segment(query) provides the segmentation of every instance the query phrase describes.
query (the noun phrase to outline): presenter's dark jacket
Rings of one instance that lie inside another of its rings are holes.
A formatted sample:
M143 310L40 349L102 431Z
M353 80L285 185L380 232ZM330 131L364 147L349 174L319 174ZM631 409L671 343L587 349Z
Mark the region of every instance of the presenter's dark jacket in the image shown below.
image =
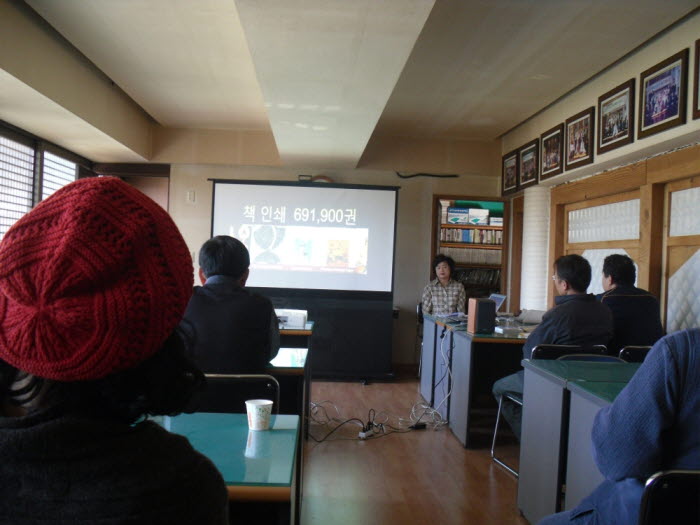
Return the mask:
M279 348L279 335L278 324L271 301L264 297L252 293L240 286L234 278L218 275L208 278L204 286L196 286L186 309L184 327L193 329L195 341L192 356L200 369L206 373L263 373L270 360L276 356Z
M610 309L598 302L593 294L562 295L555 297L555 306L545 313L540 324L528 337L523 347L523 359L529 359L533 348L539 344L596 345L607 345L613 334L613 320Z
M0 473L0 523L18 525L191 525L227 525L228 497L223 478L211 461L193 449L186 438L168 432L149 420L133 425L105 418L91 418L65 413L57 406L22 417L0 417L0 455L2 462Z
M612 312L614 323L614 335L608 347L609 352L615 354L623 347L628 345L643 346L651 346L664 335L660 317L660 308L658 300L647 291L631 286L618 286L598 296L601 303L608 306Z

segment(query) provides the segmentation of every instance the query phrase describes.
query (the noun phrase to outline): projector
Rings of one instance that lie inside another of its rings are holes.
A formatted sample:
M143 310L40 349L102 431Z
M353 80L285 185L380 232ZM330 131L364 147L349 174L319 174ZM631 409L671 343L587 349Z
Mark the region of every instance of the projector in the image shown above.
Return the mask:
M291 329L304 329L307 321L307 310L279 309L275 309L275 313L279 320L280 324L280 328Z

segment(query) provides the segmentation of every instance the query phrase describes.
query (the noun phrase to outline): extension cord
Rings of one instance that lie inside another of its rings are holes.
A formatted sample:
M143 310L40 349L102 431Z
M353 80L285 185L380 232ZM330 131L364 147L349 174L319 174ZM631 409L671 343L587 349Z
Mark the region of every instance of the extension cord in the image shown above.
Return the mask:
M369 438L373 436L374 434L375 433L371 430L366 430L368 431L360 431L358 435L359 439L364 440Z

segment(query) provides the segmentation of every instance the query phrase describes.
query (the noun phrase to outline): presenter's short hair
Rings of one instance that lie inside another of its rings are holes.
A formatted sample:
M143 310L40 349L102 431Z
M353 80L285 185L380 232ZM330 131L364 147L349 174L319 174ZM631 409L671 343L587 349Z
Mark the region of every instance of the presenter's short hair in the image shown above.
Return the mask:
M619 285L626 285L633 286L636 280L636 269L633 261L629 256L620 254L613 254L608 256L604 259L603 270L603 274L607 277L611 277L614 284Z
M554 264L556 274L560 280L567 281L570 286L576 291L582 293L586 292L591 281L591 267L588 261L580 255L574 254L559 257Z
M447 263L450 269L450 273L454 273L455 269L455 264L454 260L450 257L443 254L437 254L432 263L432 269L435 270L438 265L443 262Z
M200 250L199 259L199 265L204 274L207 278L217 275L223 275L235 278L241 277L249 267L250 263L249 251L241 241L230 236L220 235L212 238L204 243Z

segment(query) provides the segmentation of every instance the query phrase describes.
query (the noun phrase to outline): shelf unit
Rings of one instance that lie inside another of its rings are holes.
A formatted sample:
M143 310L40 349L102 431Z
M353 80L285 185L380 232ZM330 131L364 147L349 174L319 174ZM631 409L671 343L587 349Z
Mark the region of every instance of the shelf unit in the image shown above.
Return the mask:
M508 203L499 198L446 195L434 195L433 200L432 256L438 253L442 253L455 259L456 269L453 277L465 286L468 297L483 297L495 292L502 292L505 287L505 251L507 207ZM489 209L489 217L503 217L503 225L470 224L472 223L456 224L446 222L447 212L446 208L479 209ZM431 280L434 277L431 267Z

